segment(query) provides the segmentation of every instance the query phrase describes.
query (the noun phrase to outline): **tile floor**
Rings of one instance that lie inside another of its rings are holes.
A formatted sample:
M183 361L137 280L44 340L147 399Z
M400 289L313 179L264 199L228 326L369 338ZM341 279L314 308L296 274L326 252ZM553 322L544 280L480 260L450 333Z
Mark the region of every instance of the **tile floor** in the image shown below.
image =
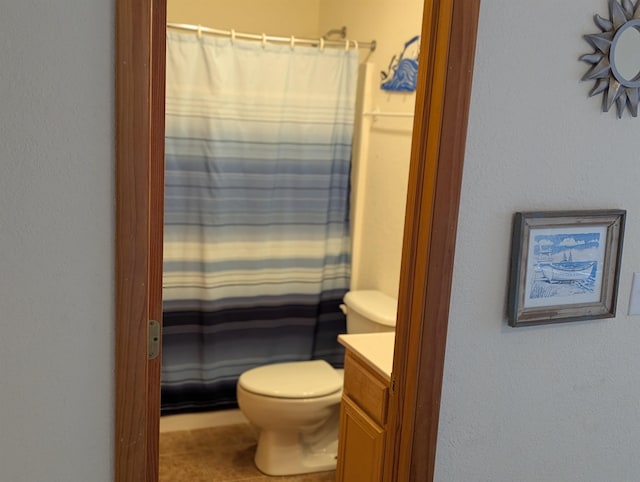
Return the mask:
M256 434L252 427L247 424L240 424L193 430L160 433L160 482L335 482L335 471L293 476L277 477L267 476L258 471L253 462L256 443Z

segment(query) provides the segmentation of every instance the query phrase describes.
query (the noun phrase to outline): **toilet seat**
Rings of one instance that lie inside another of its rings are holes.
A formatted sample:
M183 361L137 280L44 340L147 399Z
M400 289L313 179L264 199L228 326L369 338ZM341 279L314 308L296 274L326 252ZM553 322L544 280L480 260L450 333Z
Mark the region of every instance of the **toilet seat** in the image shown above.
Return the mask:
M258 367L244 372L240 377L238 383L244 390L255 394L269 397L293 399L314 398L325 396L341 390L343 380L333 367L323 360L306 361L279 363Z

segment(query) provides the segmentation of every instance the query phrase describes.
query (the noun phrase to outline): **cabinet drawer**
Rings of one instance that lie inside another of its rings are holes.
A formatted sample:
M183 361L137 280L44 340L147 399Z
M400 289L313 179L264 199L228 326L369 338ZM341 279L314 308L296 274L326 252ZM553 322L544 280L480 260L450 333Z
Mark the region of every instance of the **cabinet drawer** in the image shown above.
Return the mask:
M377 374L372 371L363 363L357 358L347 351L345 359L345 376L343 393L356 402L374 421L383 426L386 422L388 399L388 383Z

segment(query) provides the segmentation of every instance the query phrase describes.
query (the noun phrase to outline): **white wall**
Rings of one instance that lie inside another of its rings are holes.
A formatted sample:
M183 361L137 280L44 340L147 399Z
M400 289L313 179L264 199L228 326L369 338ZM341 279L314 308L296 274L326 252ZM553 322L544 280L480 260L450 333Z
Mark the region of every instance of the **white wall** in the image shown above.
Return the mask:
M639 222L640 192L637 187L640 169L638 152L640 121L627 115L621 120L600 111L600 98L587 98L593 83L579 81L588 68L578 57L592 51L581 35L598 32L591 18L596 13L609 16L604 0L544 0L524 3L507 0L482 1L455 265L436 469L436 481L513 482L637 482L640 472L640 318L626 316L632 271L640 271ZM588 209L625 208L628 212L617 318L515 329L507 326L505 312L512 217L515 211Z
M606 2L591 0L520 2L498 0L482 2L482 6L455 269L436 471L436 481L513 482L631 482L637 480L640 464L637 452L640 429L640 356L640 318L625 316L632 271L640 270L637 179L638 120L599 113L599 99L586 98L592 84L577 82L587 67L575 59L590 50L580 35L595 32L591 17L596 12L606 16ZM0 207L0 434L0 479L21 482L111 481L112 477L113 425L113 81L113 1L69 0L65 2L4 2L0 19ZM507 328L504 316L511 218L516 210L623 207L629 209L617 319L522 329Z
M64 2L2 2L0 20L0 283L0 481L33 482L112 481L114 383L113 379L114 163L114 68L114 2L99 0L68 0Z

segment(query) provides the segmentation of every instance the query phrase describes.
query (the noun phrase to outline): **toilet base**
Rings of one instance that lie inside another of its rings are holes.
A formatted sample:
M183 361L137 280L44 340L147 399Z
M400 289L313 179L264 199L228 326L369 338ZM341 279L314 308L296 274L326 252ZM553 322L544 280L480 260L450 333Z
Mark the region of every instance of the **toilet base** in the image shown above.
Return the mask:
M260 434L254 461L258 469L265 474L274 476L291 475L335 470L337 461L337 433L331 436L324 437L324 440L310 441L298 432L278 432L263 430Z

